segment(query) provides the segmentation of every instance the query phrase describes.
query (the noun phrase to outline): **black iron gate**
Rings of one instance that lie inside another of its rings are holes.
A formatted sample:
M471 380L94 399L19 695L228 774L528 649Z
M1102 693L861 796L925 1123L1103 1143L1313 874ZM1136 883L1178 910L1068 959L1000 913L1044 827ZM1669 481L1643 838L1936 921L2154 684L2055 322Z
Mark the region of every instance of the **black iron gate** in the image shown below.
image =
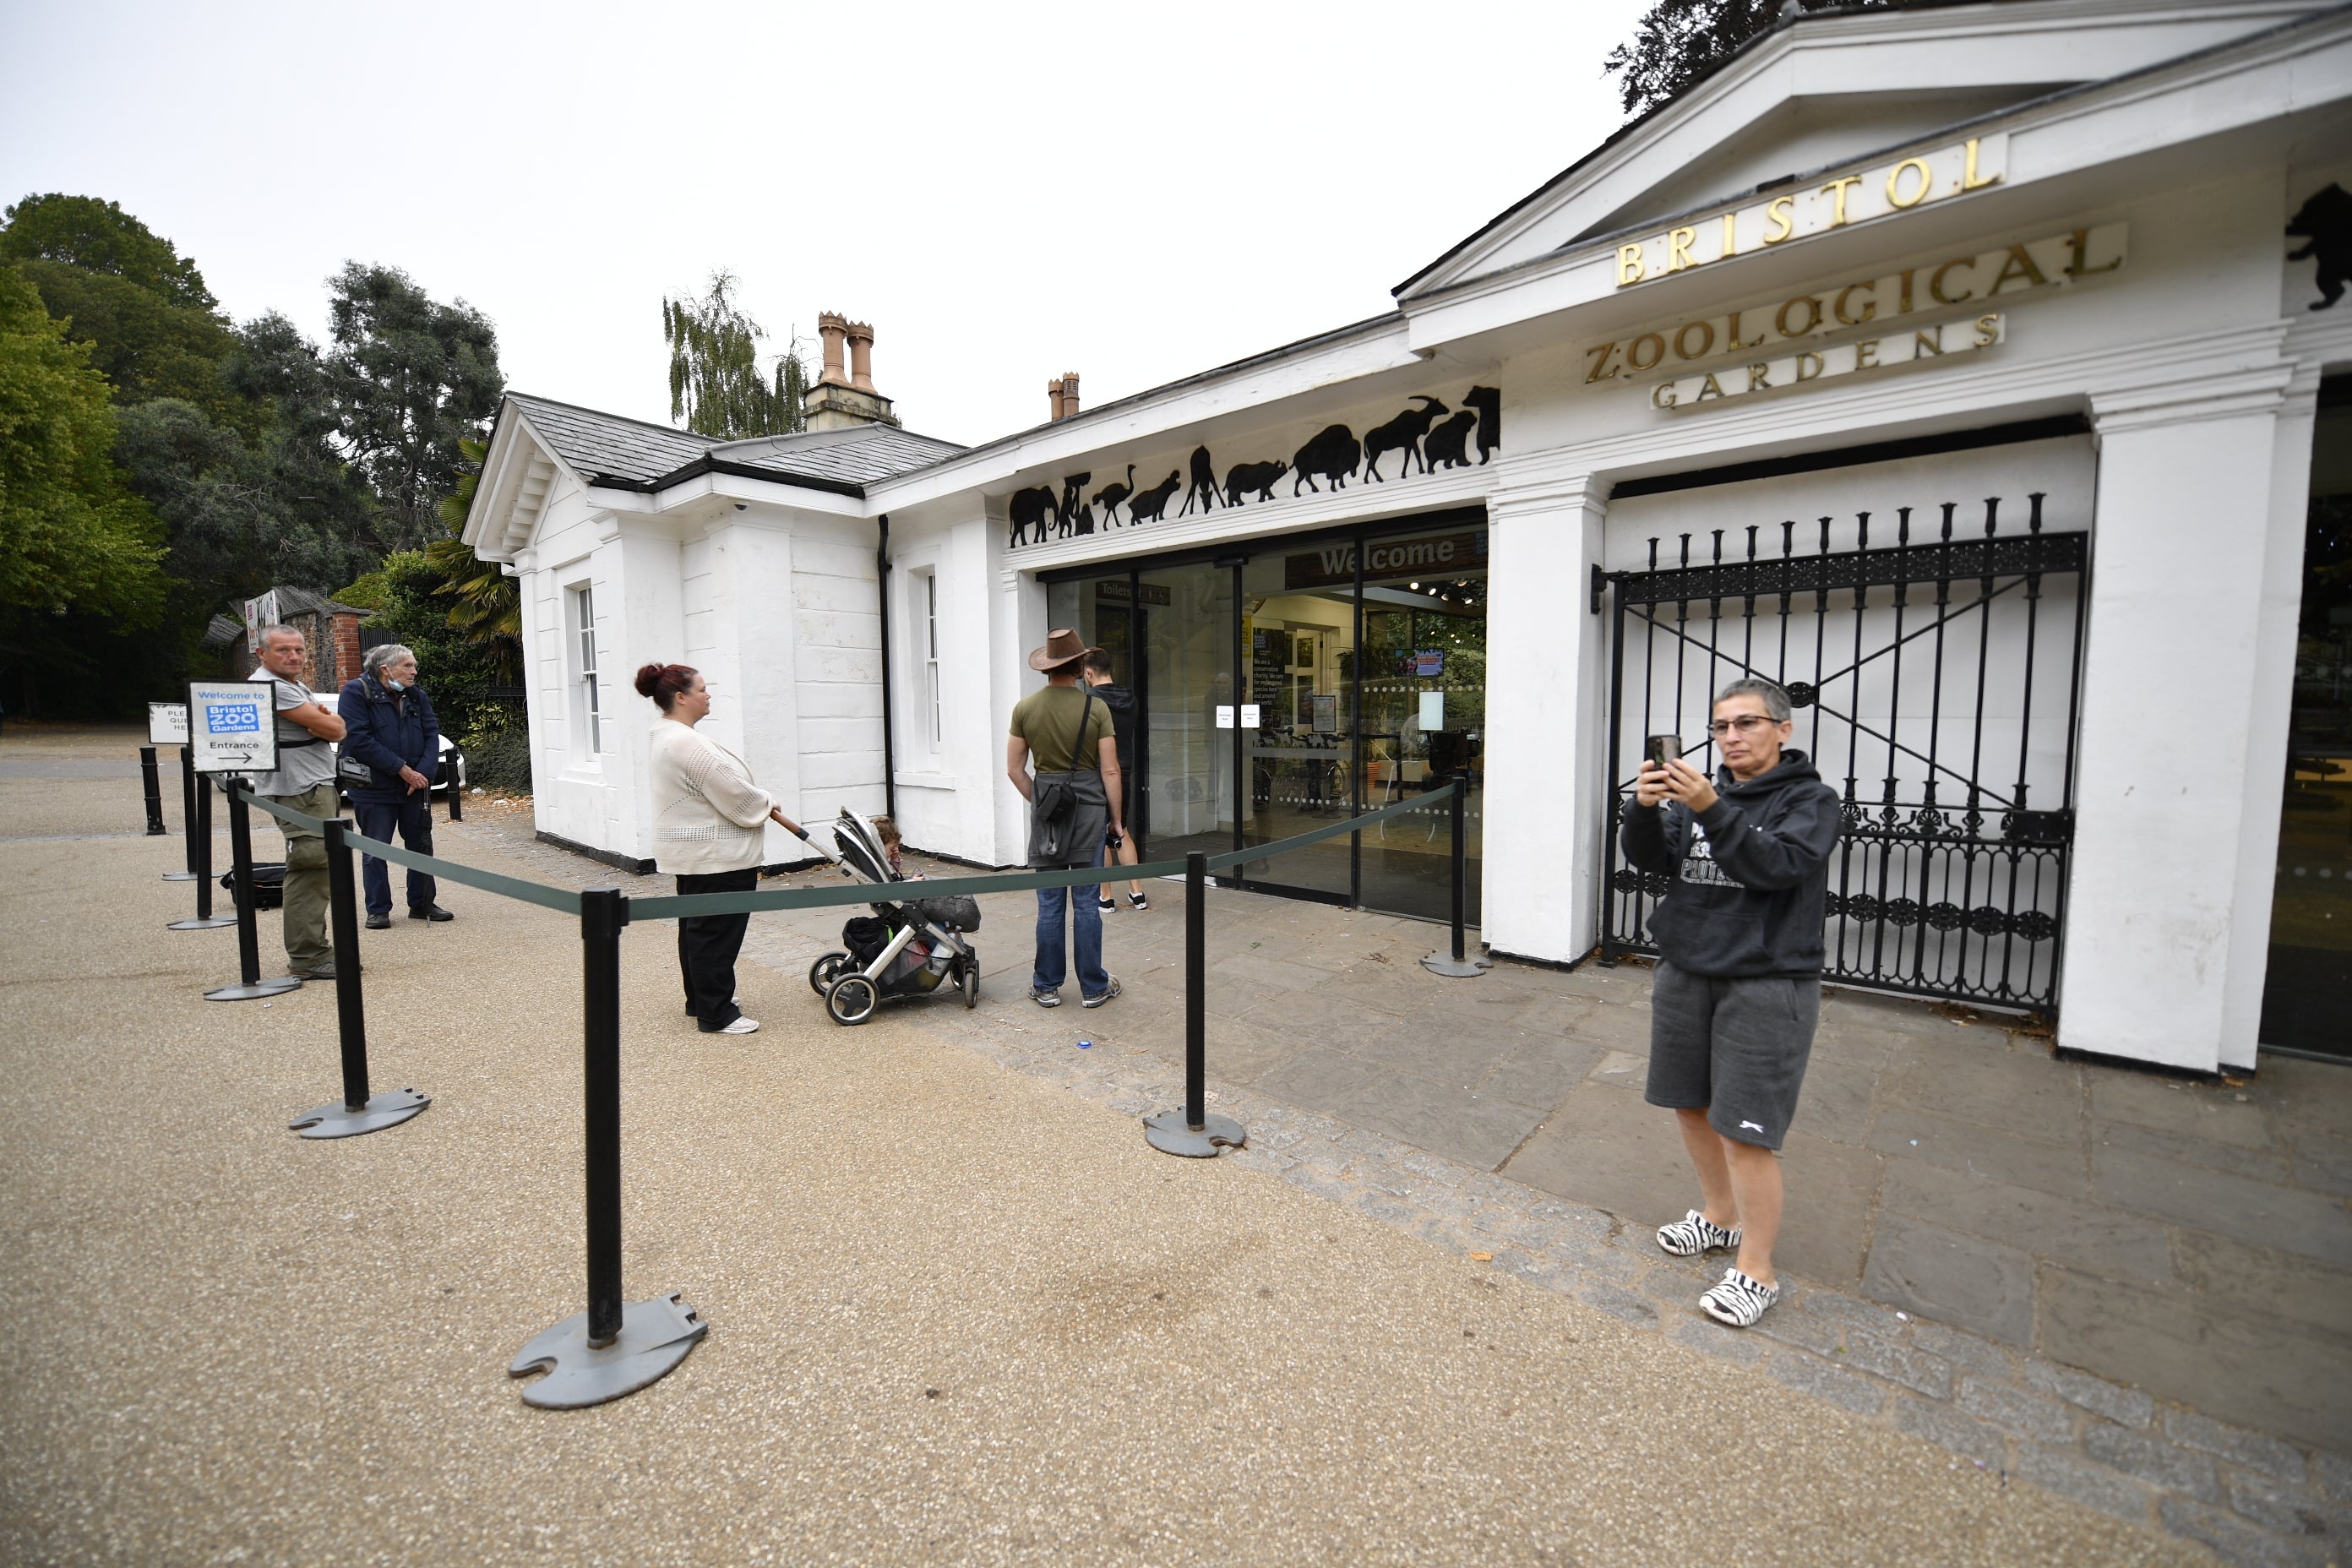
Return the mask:
M2032 494L2023 528L2002 534L1999 497L1983 501L1981 521L1955 522L1962 503L1948 502L1916 532L1910 506L1872 544L1872 516L1778 523L1778 554L1754 524L1727 559L1725 529L1697 542L1683 533L1673 564L1659 565L1659 539L1649 540L1649 569L1612 574L1615 598L1609 771L1612 792L1601 957L1653 950L1645 923L1668 881L1627 866L1614 840L1648 734L1678 733L1697 766L1716 766L1705 729L1713 691L1748 673L1783 684L1797 711L1794 739L1843 799L1845 829L1829 867L1827 978L1874 988L2053 1012L2073 824L2072 786L2087 536L2042 531L2043 493Z

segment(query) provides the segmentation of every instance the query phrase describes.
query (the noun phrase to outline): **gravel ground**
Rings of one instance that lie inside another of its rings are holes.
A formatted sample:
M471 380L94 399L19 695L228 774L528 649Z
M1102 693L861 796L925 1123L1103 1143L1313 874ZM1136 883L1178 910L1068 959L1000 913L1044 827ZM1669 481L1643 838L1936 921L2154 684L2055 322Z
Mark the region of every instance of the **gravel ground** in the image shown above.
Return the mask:
M0 777L0 1181L1 1301L16 1328L0 1389L0 1560L11 1563L1186 1563L1234 1558L1342 1563L2193 1563L2205 1552L1999 1477L1228 1163L1174 1161L1150 1152L1134 1123L927 1036L891 1012L856 1032L825 1023L799 976L747 964L744 1000L769 1026L754 1037L701 1037L682 1026L669 930L634 928L624 941L626 1267L631 1298L680 1289L714 1327L679 1370L644 1394L585 1412L530 1410L502 1369L526 1338L582 1307L578 935L559 915L452 889L457 922L367 933L368 1003L378 1088L415 1083L437 1102L406 1127L352 1141L308 1142L283 1124L336 1092L333 988L318 984L270 1004L205 1004L201 988L234 977L234 931L165 933L191 895L161 880L179 841L107 837L137 821L136 785L95 788L77 815L51 782ZM451 828L443 852L520 873Z

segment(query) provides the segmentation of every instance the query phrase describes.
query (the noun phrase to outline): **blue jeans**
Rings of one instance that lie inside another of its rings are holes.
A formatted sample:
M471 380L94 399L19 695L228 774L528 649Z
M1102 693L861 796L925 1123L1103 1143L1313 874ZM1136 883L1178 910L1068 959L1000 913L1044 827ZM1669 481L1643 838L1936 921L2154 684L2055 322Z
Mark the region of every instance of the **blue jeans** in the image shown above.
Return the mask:
M1095 887L1088 885L1075 889L1056 887L1036 889L1038 910L1033 989L1044 991L1058 990L1066 978L1065 906L1074 906L1074 936L1077 977L1083 996L1097 996L1108 988L1109 978L1101 963L1102 928Z
M427 792L417 791L397 800L356 796L352 801L353 817L360 834L388 845L395 842L424 854L433 853L431 811ZM373 856L363 856L362 862L365 908L370 914L390 914L392 896L386 861ZM436 903L437 892L436 879L428 873L409 868L404 889L409 909L427 909Z

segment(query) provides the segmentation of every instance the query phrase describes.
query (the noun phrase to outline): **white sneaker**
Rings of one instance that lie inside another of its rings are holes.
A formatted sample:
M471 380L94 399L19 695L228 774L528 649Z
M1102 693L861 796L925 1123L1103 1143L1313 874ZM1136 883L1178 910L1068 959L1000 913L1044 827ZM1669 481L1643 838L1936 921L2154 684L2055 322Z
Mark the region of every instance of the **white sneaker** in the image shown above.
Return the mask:
M716 1032L732 1035L747 1035L757 1032L760 1027L758 1021L748 1016L739 1016L738 1018Z

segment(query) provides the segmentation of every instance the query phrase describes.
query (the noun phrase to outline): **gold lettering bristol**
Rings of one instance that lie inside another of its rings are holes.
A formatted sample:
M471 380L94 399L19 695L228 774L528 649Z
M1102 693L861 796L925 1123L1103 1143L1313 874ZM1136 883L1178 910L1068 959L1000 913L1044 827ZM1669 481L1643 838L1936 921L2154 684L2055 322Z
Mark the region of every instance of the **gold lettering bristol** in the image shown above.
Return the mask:
M1834 177L1815 187L1692 218L1643 241L1618 245L1613 259L1616 286L1621 289L1733 258L1753 248L1774 246L1916 208L1998 184L2004 175L2007 133L1993 133Z

